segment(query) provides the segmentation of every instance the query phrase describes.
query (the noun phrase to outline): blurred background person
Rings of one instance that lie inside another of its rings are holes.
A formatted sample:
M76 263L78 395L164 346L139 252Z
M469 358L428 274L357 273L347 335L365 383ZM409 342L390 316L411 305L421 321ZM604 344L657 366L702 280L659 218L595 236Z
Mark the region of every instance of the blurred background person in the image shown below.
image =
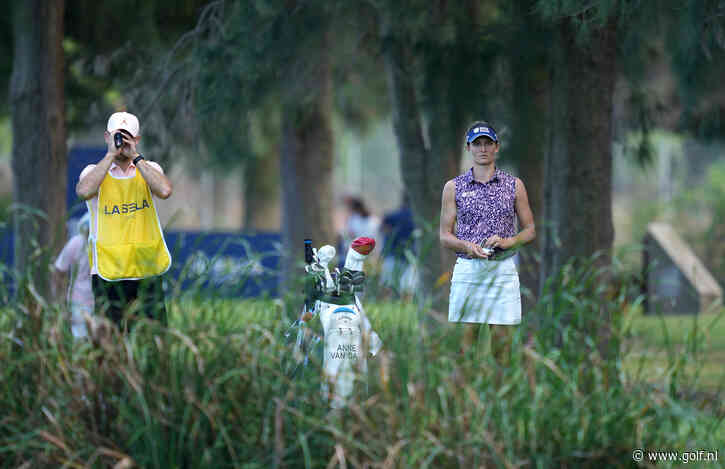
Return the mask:
M412 212L410 208L408 195L404 194L399 208L386 214L381 223L380 231L383 238L381 282L386 286L401 294L412 294L418 284L417 267L409 261L408 254L412 255L415 251L414 240L415 226Z
M71 331L75 339L87 337L88 333L86 323L86 316L91 317L94 309L94 299L91 285L90 268L88 253L89 214L85 213L80 219L77 226L78 233L70 238L54 263L53 286L56 299L65 289L65 285L68 284L66 301L70 311Z
M371 213L362 198L355 196L347 196L344 200L344 205L347 213L339 240L340 268L344 264L345 260L342 256L347 252L347 248L353 240L359 237L369 237L377 240L379 236L380 220Z

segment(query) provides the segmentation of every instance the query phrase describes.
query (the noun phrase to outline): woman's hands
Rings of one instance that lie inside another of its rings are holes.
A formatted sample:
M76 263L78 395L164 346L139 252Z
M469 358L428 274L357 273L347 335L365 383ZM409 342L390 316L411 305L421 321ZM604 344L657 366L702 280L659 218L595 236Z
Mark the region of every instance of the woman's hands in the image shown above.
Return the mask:
M512 248L516 243L514 238L503 238L497 235L493 235L486 240L483 247L494 248L504 249L503 250Z
M516 240L514 237L508 238L503 238L497 235L490 236L482 246L473 242L465 241L465 252L469 257L486 259L490 258L493 253L493 249L496 248L503 250L510 249L516 245Z
M472 242L466 241L465 244L465 251L468 256L473 258L477 258L488 259L490 255L481 245Z

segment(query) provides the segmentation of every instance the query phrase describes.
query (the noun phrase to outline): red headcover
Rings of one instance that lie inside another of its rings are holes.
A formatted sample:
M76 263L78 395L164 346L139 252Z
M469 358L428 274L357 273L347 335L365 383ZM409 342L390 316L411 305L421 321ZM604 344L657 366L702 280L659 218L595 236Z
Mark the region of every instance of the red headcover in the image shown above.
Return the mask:
M365 237L359 237L354 240L351 245L352 249L359 253L363 255L367 255L374 250L375 246L375 241L373 238Z

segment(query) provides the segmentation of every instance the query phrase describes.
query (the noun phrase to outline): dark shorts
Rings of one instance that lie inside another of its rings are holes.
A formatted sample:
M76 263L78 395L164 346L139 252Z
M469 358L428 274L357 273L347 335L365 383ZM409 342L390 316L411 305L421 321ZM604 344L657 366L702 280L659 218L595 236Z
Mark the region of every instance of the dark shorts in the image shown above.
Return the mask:
M112 282L104 280L97 275L92 275L92 286L95 302L95 313L99 316L106 316L120 327L124 327L123 320L127 319L125 326L132 327L133 319L139 316L144 316L151 319L156 319L166 326L167 317L163 287L163 276L158 276L140 280L125 280Z

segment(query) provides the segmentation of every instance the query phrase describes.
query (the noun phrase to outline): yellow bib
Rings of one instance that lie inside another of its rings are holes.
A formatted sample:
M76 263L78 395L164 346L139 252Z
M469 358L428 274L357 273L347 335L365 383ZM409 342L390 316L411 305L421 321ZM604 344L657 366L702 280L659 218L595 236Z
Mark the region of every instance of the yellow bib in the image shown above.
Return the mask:
M95 239L91 239L92 256L88 256L92 266L96 262L98 274L105 280L135 280L160 275L167 271L171 264L171 257L165 242L151 192L138 168L132 178L114 178L108 173L99 187L97 210L93 215L96 219L97 233Z

